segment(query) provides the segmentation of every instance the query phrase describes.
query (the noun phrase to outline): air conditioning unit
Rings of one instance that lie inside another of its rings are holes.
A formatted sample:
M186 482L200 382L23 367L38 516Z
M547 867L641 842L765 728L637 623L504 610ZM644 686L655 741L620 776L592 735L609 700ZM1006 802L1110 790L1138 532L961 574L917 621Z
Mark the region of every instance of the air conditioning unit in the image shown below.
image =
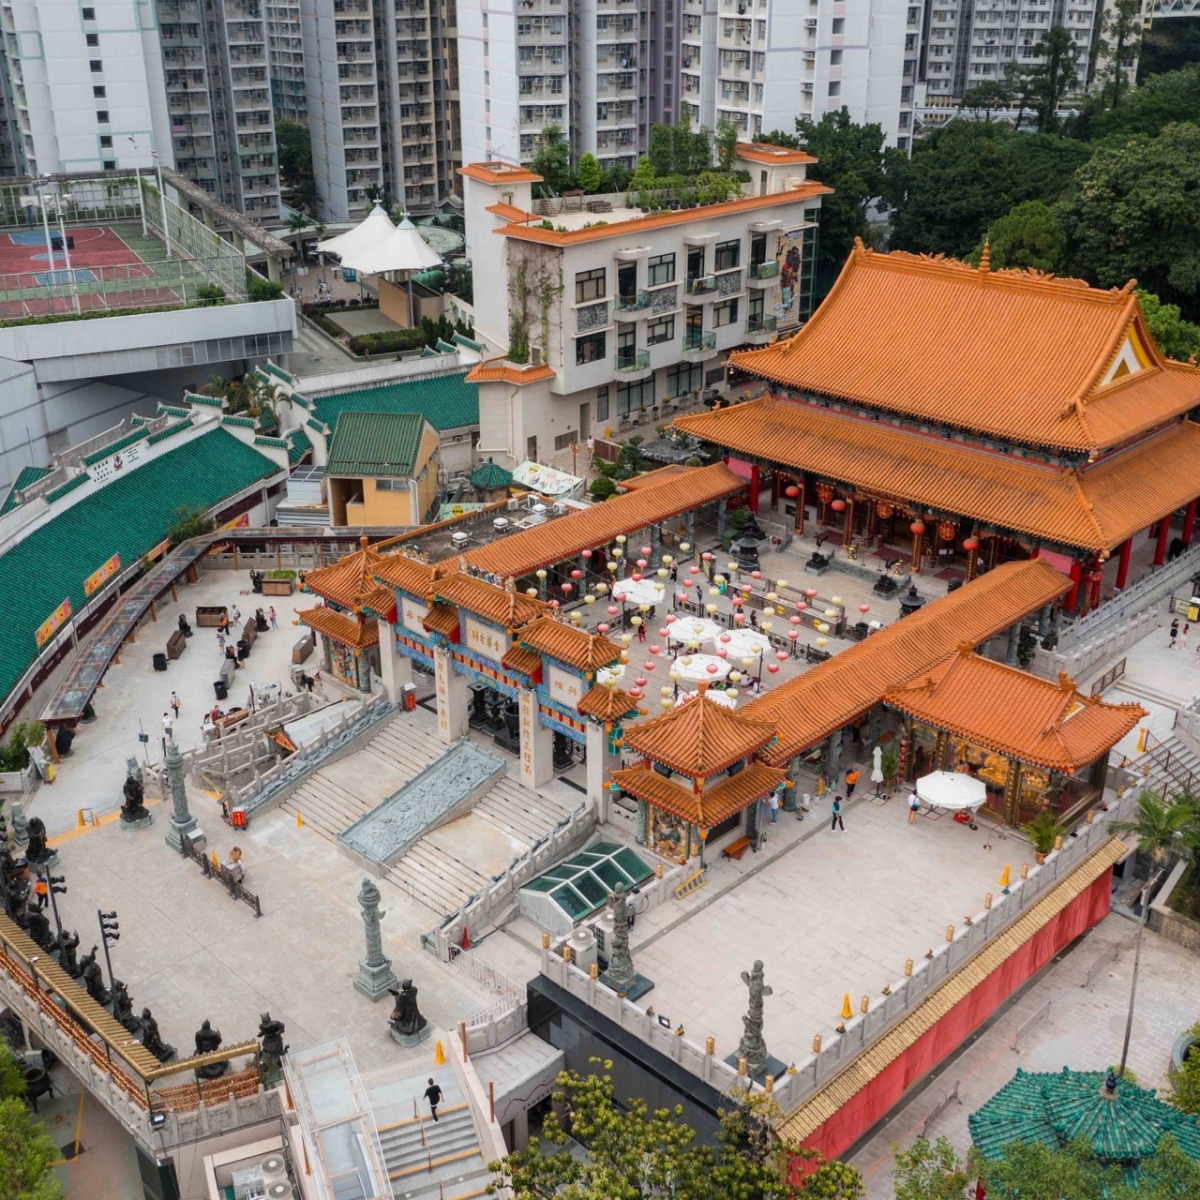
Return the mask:
M509 499L506 506L508 511L517 511L520 507L519 498L514 497Z
M275 1181L266 1185L265 1194L267 1200L290 1200L293 1195L292 1185L287 1180Z
M469 540L469 535L462 531L455 531L452 535L451 541L456 549L461 549L465 547Z
M278 1180L287 1181L286 1162L282 1153L272 1153L262 1160L259 1167L263 1177L263 1182L267 1185Z

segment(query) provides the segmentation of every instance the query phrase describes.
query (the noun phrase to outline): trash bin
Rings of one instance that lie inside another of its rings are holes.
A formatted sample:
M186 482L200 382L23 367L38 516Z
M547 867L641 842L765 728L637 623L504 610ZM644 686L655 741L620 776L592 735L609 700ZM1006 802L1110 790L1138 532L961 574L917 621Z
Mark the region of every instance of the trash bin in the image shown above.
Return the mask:
M166 652L158 652L153 654L153 670L165 672L168 668L168 660Z
M226 683L223 679L219 679L213 683L216 699L222 701L228 699L228 688Z
M406 711L414 711L416 706L417 696L417 690L415 684L410 683L402 686L401 693L402 708Z

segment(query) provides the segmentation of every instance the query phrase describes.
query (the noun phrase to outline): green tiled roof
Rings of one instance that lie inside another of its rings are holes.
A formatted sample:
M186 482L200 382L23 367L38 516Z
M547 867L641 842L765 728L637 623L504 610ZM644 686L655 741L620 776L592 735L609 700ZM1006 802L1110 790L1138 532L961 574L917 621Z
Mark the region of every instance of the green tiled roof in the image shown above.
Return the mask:
M212 397L195 393L188 393L187 398L190 403L199 404L217 408L223 408L225 401L218 397Z
M346 412L342 415L330 446L326 468L327 473L360 476L406 477L414 474L418 467L418 457L426 419L419 414L411 413Z
M307 410L311 410L312 406L308 399L298 392L293 391L290 396L291 401L299 405Z
M262 435L257 435L254 440L254 445L266 446L278 449L281 448L287 448L288 443L282 438L273 437Z
M406 382L318 397L313 399L316 414L330 426L336 426L339 416L344 412L421 413L439 432L479 424L478 385L466 383L466 371L427 377Z
M51 504L81 486L91 478L87 472L81 472L59 487L47 493L42 497Z
M289 464L294 465L300 461L306 453L312 450L312 443L302 428L297 428L290 431L287 438L289 449Z
M17 507L17 494L22 490L29 487L50 473L53 468L37 467L23 467L0 507L0 517Z
M167 405L159 402L156 412L156 416L169 415L181 418L186 418L191 415L191 411L189 407L180 407Z
M482 344L474 341L459 333L455 333L451 338L452 342L466 347L479 353L483 353L485 348Z
M512 474L498 465L489 457L486 462L480 464L473 472L470 477L470 482L472 486L481 490L489 490L508 487L512 480Z
M10 605L0 628L0 695L6 695L36 656L35 630L68 595L76 611L84 605L83 579L114 553L120 553L123 565L132 563L164 538L179 505L209 508L255 482L278 472L279 466L228 433L214 427L212 432L179 446L119 476L63 511L0 555L0 594L21 599Z
M225 416L220 419L223 425L247 428L253 429L257 427L254 418L231 416Z
M193 427L193 423L190 417L171 425L149 436L148 440L148 444L156 444L182 431Z
M307 426L324 435L328 435L329 431L329 427L323 421L314 417L308 419L306 423Z
M91 466L130 445L148 436L144 429L135 429L114 442L84 457L82 462L86 466Z
M294 378L291 374L287 372L272 362L268 361L260 370L273 374L281 380L287 383L292 383Z
M1154 1091L1118 1080L1116 1098L1106 1098L1102 1093L1106 1072L1074 1072L1064 1068L1060 1074L1017 1071L1017 1075L967 1120L974 1144L986 1158L1001 1158L1004 1147L1015 1142L1062 1146L1071 1140L1084 1139L1100 1160L1135 1168L1140 1161L1152 1155L1165 1135L1171 1133L1184 1153L1200 1162L1200 1126L1194 1118L1156 1098Z

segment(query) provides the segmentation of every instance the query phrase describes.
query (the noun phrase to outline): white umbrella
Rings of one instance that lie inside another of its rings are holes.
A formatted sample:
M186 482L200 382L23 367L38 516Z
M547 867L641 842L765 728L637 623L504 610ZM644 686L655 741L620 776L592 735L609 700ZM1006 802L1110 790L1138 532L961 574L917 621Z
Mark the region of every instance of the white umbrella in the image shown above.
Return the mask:
M670 641L683 645L697 645L715 639L723 630L716 622L703 618L684 616L669 625L667 637Z
M610 667L600 669L597 673L596 682L602 685L616 684L623 678L626 672L626 665L621 662Z
M356 269L364 274L378 274L396 271L408 271L428 269L442 264L441 256L429 247L414 224L406 218L382 239L352 248L349 253L341 252L343 265Z
M935 771L916 780L916 789L919 798L932 807L950 810L978 810L986 801L986 787L983 781L961 772Z
M637 581L631 579L619 581L612 585L612 595L615 601L636 605L645 604L655 606L665 601L665 588L663 584L643 578Z
M753 657L771 650L771 643L766 635L748 629L734 629L728 632L729 642L718 639L720 645L724 646L730 654L738 658Z
M735 709L737 705L737 699L725 691L717 689L709 689L704 694L705 698L729 709ZM697 692L689 692L681 691L676 698L675 707L678 707L684 703L697 699L701 693Z
M728 675L731 668L728 662L716 656L701 654L684 655L677 659L670 673L682 680L697 682L723 679Z
M340 255L345 262L346 255L352 255L366 248L379 245L395 231L395 226L381 205L377 203L365 219L353 228L334 237L318 243L317 248L320 252Z

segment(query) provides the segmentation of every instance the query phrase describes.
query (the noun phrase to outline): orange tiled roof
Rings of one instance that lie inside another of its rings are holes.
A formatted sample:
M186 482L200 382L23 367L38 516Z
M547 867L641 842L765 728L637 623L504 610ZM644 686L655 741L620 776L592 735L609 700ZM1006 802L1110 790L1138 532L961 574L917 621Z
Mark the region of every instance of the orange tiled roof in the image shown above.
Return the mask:
M979 656L967 645L937 664L884 694L884 702L908 714L1003 754L1046 768L1072 773L1097 760L1127 734L1146 713L1137 703L1114 705L1080 693L1064 674L1056 684L1015 668Z
M376 578L411 595L425 598L432 594L434 583L437 573L431 565L409 557L401 552L383 557L374 570Z
M526 182L535 183L543 181L543 177L532 171L519 165L500 161L492 161L485 163L472 164L459 168L458 173L489 184L500 184Z
M452 604L433 604L423 619L422 624L429 633L437 633L456 641L460 639L460 623L458 610Z
M635 491L654 486L687 474L692 469L682 464L671 464L659 468L647 471L630 479L619 481L619 487L628 491Z
M767 796L785 780L786 772L755 761L734 776L725 778L697 794L684 785L665 778L645 765L611 771L609 777L625 791L657 807L704 829L708 829L754 802Z
M747 703L740 711L758 720L773 723L778 730L778 738L762 755L771 764L781 764L869 711L886 692L947 658L961 644L980 645L1028 614L1059 598L1070 587L1069 579L1041 560L1003 563L963 587L927 605Z
M523 365L509 363L501 357L478 363L466 376L466 382L475 384L496 381L508 382L518 386L530 384L555 377L554 369L545 364L535 365Z
M814 180L792 189L759 196L748 196L698 209L683 209L647 215L637 218L568 231L542 228L536 225L512 224L496 228L492 232L516 239L555 246L573 245L620 236L639 235L652 229L708 220L808 200L817 196L832 194L834 190Z
M501 202L487 207L485 211L501 217L508 222L518 222L535 219L533 215L514 205Z
M627 727L623 733L628 747L683 774L696 778L704 778L727 769L731 764L766 746L776 734L775 726L767 719L745 711L734 711L701 695L694 700L669 710L664 714Z
M619 534L627 534L670 519L688 511L739 491L746 483L722 464L690 469L687 476L670 477L660 486L648 487L626 495L622 495L474 549L465 555L469 565L505 578L519 577L537 569L573 558L583 550L606 546Z
M306 572L304 576L304 584L309 591L346 608L356 611L365 608L377 613L390 622L395 620L395 598L390 589L380 586L374 579L380 564L387 560L368 545L368 540L364 535L360 540L360 548L327 566Z
M527 649L515 643L501 657L501 665L507 669L512 670L532 680L540 675L542 666L541 654Z
M515 591L511 592L476 578L463 574L449 576L435 583L434 590L438 599L482 618L505 629L513 630L540 618L548 611L547 605L543 602Z
M317 606L312 609L300 611L296 614L301 623L343 645L353 648L361 649L377 644L379 640L378 621L373 618L361 620L322 606Z
M584 695L577 706L578 713L603 721L613 721L621 719L638 708L638 700L620 689L602 684L592 686Z
M540 654L544 654L584 672L593 672L619 661L622 648L605 636L591 633L548 617L544 617L517 631L514 636L517 642Z
M1054 466L909 430L800 401L766 397L710 413L676 418L675 427L734 452L817 473L871 493L902 497L920 506L960 514L974 520L1067 545L1109 551L1128 536L1189 501L1200 489L1194 465L1200 452L1200 424L1179 423L1079 469Z
M736 149L737 158L769 165L813 164L820 160L800 150L776 146L768 143L739 143Z
M1165 360L1146 327L1131 287L1105 292L1075 280L1058 280L1023 271L989 271L958 262L897 252L882 254L857 246L831 291L807 325L789 340L730 356L739 368L799 390L824 394L926 420L1038 446L1084 451L1115 445L1200 403L1200 370ZM1144 352L1146 367L1105 386L1102 381L1130 336Z

